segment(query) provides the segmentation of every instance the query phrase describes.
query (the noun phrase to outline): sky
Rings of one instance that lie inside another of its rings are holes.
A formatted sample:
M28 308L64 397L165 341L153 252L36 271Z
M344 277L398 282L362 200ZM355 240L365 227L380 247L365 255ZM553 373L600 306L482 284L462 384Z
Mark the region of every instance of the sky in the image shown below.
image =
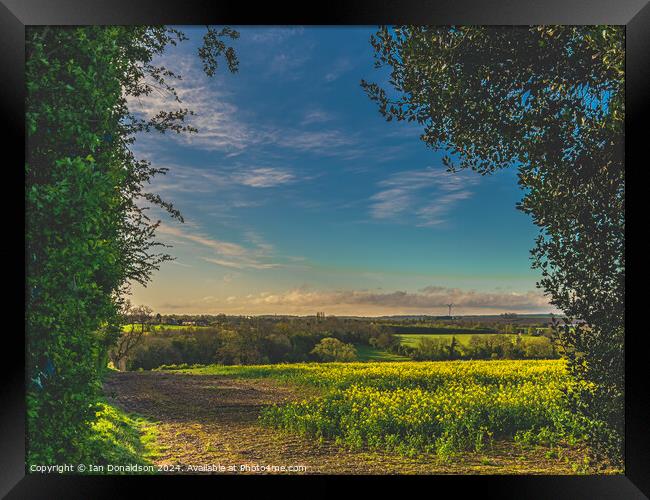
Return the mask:
M536 284L540 273L531 269L530 253L537 231L529 217L514 208L522 196L513 168L484 177L473 172L447 173L440 153L429 148L419 139L420 130L416 125L386 121L360 87L361 78L387 86L387 70L375 68L369 38L375 27L236 27L241 36L233 42L240 64L238 73L231 74L223 62L214 77L206 77L196 52L204 30L183 26L189 40L167 51L158 61L184 77L174 84L185 106L195 111L188 121L200 130L195 135L149 134L139 136L133 149L137 156L169 170L165 176L157 176L148 188L181 209L186 222L182 224L160 213L159 240L167 244L174 261L163 263L146 288L134 284L132 301L165 314L312 314L376 316L398 314L447 314L447 303L454 303L453 314L482 314L556 312ZM132 111L150 117L159 110L179 107L166 94L156 93L130 102Z

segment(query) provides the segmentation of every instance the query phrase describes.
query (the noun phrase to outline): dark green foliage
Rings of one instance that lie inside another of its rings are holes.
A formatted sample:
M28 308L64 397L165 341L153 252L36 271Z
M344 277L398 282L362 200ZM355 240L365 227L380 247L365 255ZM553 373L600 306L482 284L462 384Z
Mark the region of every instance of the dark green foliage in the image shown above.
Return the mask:
M321 340L310 353L318 357L321 361L328 362L332 362L341 361L339 362L354 361L357 359L357 355L355 347L351 344L347 344L335 338L327 337Z
M460 359L475 360L500 359L554 359L559 357L550 340L546 339L527 340L517 336L513 339L509 335L500 334L492 335L472 335L467 345L459 343L455 338L449 339L434 337L422 337L416 347L403 346L395 351L408 355L415 360L427 360L431 361Z
M125 368L129 370L152 369L162 365L183 364L245 364L287 363L325 360L320 350L313 351L323 339L328 338L344 346L352 344L379 347L385 349L399 344L399 339L389 333L376 330L367 322L334 318L316 321L307 318L293 319L289 322L255 318L230 318L221 320L219 326L204 327L199 329L155 330L147 333L127 357ZM349 361L350 348L345 347L343 357Z
M422 140L430 147L447 151L444 163L451 170L467 167L483 175L511 165L519 169L519 183L525 192L519 208L531 216L541 232L532 253L533 266L541 270L540 285L568 317L586 320L588 329L563 329L559 337L567 352L570 372L579 379L595 383L593 391L575 396L576 409L601 422L609 438L594 437L591 444L614 460L622 460L623 398L624 279L624 29L619 26L447 27L401 26L381 29L371 40L379 66L389 66L392 92L363 81L362 86L387 119L414 121L423 127Z
M150 64L154 56L162 53L167 45L184 40L183 33L165 27L137 27L30 28L26 29L26 104L27 148L25 174L27 288L26 293L28 448L28 463L39 464L78 462L87 457L102 373L106 366L108 349L119 335L117 312L130 281L146 284L152 271L170 257L158 250L154 235L159 222L149 219L146 208L156 206L182 221L182 216L173 206L143 188L155 174L165 173L134 157L130 150L136 133L152 130L181 132L193 130L183 122L190 110L163 111L147 121L130 114L126 97L150 94L154 86L177 96L167 81L176 77L170 70ZM222 52L211 37L205 50L215 58Z

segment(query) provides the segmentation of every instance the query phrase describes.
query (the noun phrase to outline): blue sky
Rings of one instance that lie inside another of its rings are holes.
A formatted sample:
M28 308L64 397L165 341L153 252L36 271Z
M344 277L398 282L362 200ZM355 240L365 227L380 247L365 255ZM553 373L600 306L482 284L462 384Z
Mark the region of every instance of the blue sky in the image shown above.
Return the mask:
M385 121L359 85L362 78L385 85L387 72L375 69L369 37L375 28L237 27L242 36L234 44L240 63L239 72L231 75L223 65L212 79L203 74L196 52L203 30L184 28L190 40L167 52L161 62L184 76L175 86L185 105L197 113L189 120L200 131L190 136L148 134L137 139L135 154L171 170L153 182L151 188L182 210L187 223L180 224L163 217L158 239L170 245L175 262L163 264L147 288L134 286L133 302L150 305L162 313L293 314L354 314L363 315L445 313L447 302L455 302L457 314L553 311L535 284L538 274L530 268L529 252L537 232L530 219L514 208L521 196L514 169L483 177L471 172L448 174L441 163L441 154L424 146L417 126ZM146 115L176 106L166 95L157 94L131 102L132 110Z

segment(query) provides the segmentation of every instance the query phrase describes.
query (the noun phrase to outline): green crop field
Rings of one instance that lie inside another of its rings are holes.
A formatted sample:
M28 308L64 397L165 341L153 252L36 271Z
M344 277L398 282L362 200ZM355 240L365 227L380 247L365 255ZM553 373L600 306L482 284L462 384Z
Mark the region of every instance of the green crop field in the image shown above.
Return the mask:
M452 334L394 334L401 339L400 340L402 344L412 347L416 347L421 338L429 338L442 339L447 342L451 342L453 336L462 345L468 346L471 338L473 335L482 336L487 334L465 333L450 335ZM521 335L521 338L527 341L536 342L545 342L546 337L527 335ZM517 336L514 334L497 334L500 335L505 335L513 339Z

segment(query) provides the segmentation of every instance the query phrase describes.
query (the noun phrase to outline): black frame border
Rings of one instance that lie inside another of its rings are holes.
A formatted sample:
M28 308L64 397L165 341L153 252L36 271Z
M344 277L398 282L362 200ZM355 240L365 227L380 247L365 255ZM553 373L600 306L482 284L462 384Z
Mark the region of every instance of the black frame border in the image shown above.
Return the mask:
M207 0L186 0L180 3L169 0L49 0L0 0L0 58L3 77L0 81L3 138L16 159L5 171L7 186L16 186L12 194L20 196L19 184L24 184L24 69L25 25L194 24L268 25L279 24L325 25L426 24L477 24L494 25L523 24L617 24L626 26L626 161L629 166L636 158L646 160L644 144L650 98L650 5L647 0L435 0L375 0L333 1L316 6L269 3L252 6L230 0L211 3ZM484 496L506 498L650 498L650 433L645 429L650 420L650 392L644 387L646 358L641 331L626 335L626 444L624 476L441 476L395 477L307 476L307 480L323 492L338 493L354 479L363 487L395 487L396 492L416 485L429 488L444 482L458 492L472 489ZM135 483L143 481L151 488L157 487L169 495L171 480L145 477L25 475L24 337L17 336L15 343L4 351L4 375L0 389L0 495L16 498L106 498L136 493ZM24 284L24 254L19 243L0 247L8 270L16 273L16 282ZM294 487L303 491L295 476L271 477L247 477L266 489L271 486ZM243 487L242 477L222 475L218 491L205 477L193 476L193 487L199 481L217 494L223 485ZM13 230L16 242L24 241L24 208ZM14 291L6 305L14 312L24 305L24 298ZM174 483L188 493L189 477L174 476ZM629 292L626 297L628 310L632 301ZM630 332L629 315L625 329ZM6 330L5 335L15 335L14 331ZM635 183L627 182L627 192Z

